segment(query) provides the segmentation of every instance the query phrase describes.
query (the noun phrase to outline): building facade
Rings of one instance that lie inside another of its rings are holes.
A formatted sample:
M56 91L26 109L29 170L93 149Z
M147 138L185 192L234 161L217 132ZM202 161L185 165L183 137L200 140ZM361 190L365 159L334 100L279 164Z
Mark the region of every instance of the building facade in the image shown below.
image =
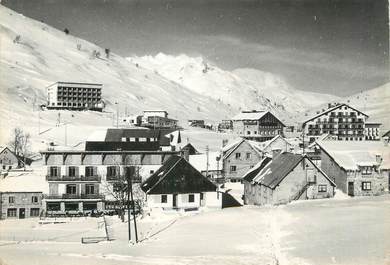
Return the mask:
M47 87L47 109L58 109L81 110L89 110L102 111L104 106L102 99L102 91L103 85L101 84L86 83L64 82L57 82Z
M45 164L47 168L47 174L46 179L49 186L49 192L45 197L45 202L42 208L49 214L68 213L72 214L104 211L115 202L113 195L114 186L121 178L129 167L140 167L145 176L140 175L134 182L141 182L142 178L148 176L154 172L168 159L173 155L179 152L150 151L46 151L41 153L45 159Z
M32 217L39 217L41 213L42 207L42 192L0 192L0 206L1 212L0 219L17 218L22 219Z
M5 147L0 150L0 171L7 171L18 168L22 166L22 162L20 158L13 152L7 147Z
M253 145L250 141L243 139L239 140L239 141L229 145L226 145L222 150L223 153L222 158L222 169L223 177L228 181L234 182L241 181L245 173L255 165L262 159L262 152Z
M380 124L376 123L367 123L368 116L360 111L346 104L334 104L336 105L329 104L328 109L303 122L303 132L305 136L305 142L309 142L311 143L318 139L321 135L326 134L336 135L338 140L349 141L378 140L380 139L379 134L379 128Z
M263 142L271 139L278 135L283 135L283 129L285 126L278 118L268 111L257 111L244 111L232 118L233 128L233 132L239 136L249 140L253 140Z
M251 205L274 205L285 204L295 200L303 200L329 198L334 196L334 189L336 185L332 179L330 178L307 157L302 155L285 152L273 158L265 158L244 176L243 180L244 184L244 203Z
M380 142L354 142L345 143L325 141L317 143L321 151L321 169L329 176L334 179L339 189L350 196L363 196L380 195L388 192L390 183L390 148L384 145Z

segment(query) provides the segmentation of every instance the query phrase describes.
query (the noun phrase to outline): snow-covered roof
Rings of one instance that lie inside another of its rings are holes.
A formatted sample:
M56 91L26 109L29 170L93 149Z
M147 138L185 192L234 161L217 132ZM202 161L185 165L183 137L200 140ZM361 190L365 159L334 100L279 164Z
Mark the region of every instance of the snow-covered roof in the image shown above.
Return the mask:
M251 146L253 150L260 154L262 153L262 150L259 148L258 143L259 142L244 139L242 138L241 137L239 141L234 140L234 141L230 146L226 145L230 148L223 148L222 150L223 154L223 158L225 159L231 155L241 144L245 142L249 144L250 148ZM224 151L225 150L227 151Z
M49 186L45 178L46 172L46 168L42 166L39 167L34 167L32 171L25 171L21 170L8 172L8 175L0 178L0 192L36 192L49 193Z
M244 139L239 137L229 142L223 147L222 148L222 152L226 152L231 149L233 148L244 140Z
M333 158L338 165L346 170L357 170L358 166L377 165L382 169L390 169L390 147L384 143L380 141L318 141L317 143L320 147L323 150ZM377 161L377 154L381 157L382 161Z
M249 111L247 112L242 112L233 117L232 120L257 120L261 119L264 115L268 113L268 111L253 111L249 112Z
M206 171L207 167L207 154L197 154L195 155L190 155L189 157L189 161L191 165L201 172ZM209 157L208 170L212 171L221 170L222 170L222 166L221 153L219 152L209 152ZM219 161L217 161L218 156L219 157Z
M107 133L107 129L100 129L102 130L97 130L92 133L87 139L87 141L105 141L106 135Z
M303 124L305 124L310 121L323 115L339 108L343 106L345 106L358 112L367 117L368 117L368 115L352 107L351 106L344 103L340 103L342 104L337 104L334 106L325 110L326 111L321 112L318 114L317 114L311 118L303 122Z

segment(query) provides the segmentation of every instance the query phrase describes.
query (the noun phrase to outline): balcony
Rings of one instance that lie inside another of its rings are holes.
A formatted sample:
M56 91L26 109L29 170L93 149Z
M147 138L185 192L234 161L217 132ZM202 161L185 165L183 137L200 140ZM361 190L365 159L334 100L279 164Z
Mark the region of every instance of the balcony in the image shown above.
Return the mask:
M44 195L45 199L99 199L104 200L104 195L98 194L62 194L60 195Z
M126 181L126 180L125 176L108 175L106 175L106 180L109 181ZM140 183L142 182L142 178L140 177L132 177L132 183Z
M46 178L47 181L68 181L72 182L72 181L76 182L80 181L81 182L99 182L101 181L101 177L96 175L97 176L82 176L84 175L76 176L55 176L47 175Z

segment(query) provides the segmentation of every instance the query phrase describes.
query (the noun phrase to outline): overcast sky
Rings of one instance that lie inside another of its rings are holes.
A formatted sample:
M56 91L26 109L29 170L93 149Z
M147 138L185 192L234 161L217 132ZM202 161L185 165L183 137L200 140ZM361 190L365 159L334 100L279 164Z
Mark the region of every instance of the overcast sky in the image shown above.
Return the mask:
M68 28L72 34L106 47L123 56L155 55L159 52L176 55L182 53L192 56L202 56L223 69L230 70L237 68L250 67L274 73L281 76L294 87L299 89L343 95L347 95L378 86L389 81L389 37L387 0L216 0L105 0L3 0L2 4L26 15L60 29Z

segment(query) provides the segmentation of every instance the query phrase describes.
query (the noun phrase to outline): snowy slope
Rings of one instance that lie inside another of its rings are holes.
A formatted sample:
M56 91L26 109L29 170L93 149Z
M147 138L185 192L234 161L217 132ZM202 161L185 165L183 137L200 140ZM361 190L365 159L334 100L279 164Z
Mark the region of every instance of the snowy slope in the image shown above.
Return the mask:
M45 103L45 87L57 81L91 82L104 83L103 97L107 105L106 112L116 112L115 102L119 102L119 111L123 113L126 107L129 113L137 113L144 109L166 109L171 116L182 120L190 118L206 118L210 120L217 120L229 117L238 111L220 102L190 90L159 75L150 70L139 67L125 59L112 53L109 59L105 58L104 49L91 43L64 33L45 24L26 17L0 5L0 100L1 108L0 113L1 133L0 142L5 142L9 135L9 129L18 126L37 130L38 124L37 105ZM95 113L79 112L71 114L68 110L61 113L61 122L70 122L68 133L83 127L77 133L86 134L98 124L104 126L112 125L113 113ZM58 111L46 111L41 113L42 130L52 128L48 136L64 138L65 128L58 130L53 127L58 119ZM102 55L98 58L92 56L94 51L99 51Z
M273 74L253 69L238 69L231 72L223 70L199 57L189 57L183 54L178 56L167 55L160 53L155 56L132 57L128 58L131 62L135 62L144 67L152 70L171 80L184 86L200 94L206 95L237 108L246 109L253 109L266 108L282 116L282 118L288 119L290 113L297 113L306 110L307 108L322 104L330 100L336 100L337 97L329 95L312 93L294 89L281 78Z

